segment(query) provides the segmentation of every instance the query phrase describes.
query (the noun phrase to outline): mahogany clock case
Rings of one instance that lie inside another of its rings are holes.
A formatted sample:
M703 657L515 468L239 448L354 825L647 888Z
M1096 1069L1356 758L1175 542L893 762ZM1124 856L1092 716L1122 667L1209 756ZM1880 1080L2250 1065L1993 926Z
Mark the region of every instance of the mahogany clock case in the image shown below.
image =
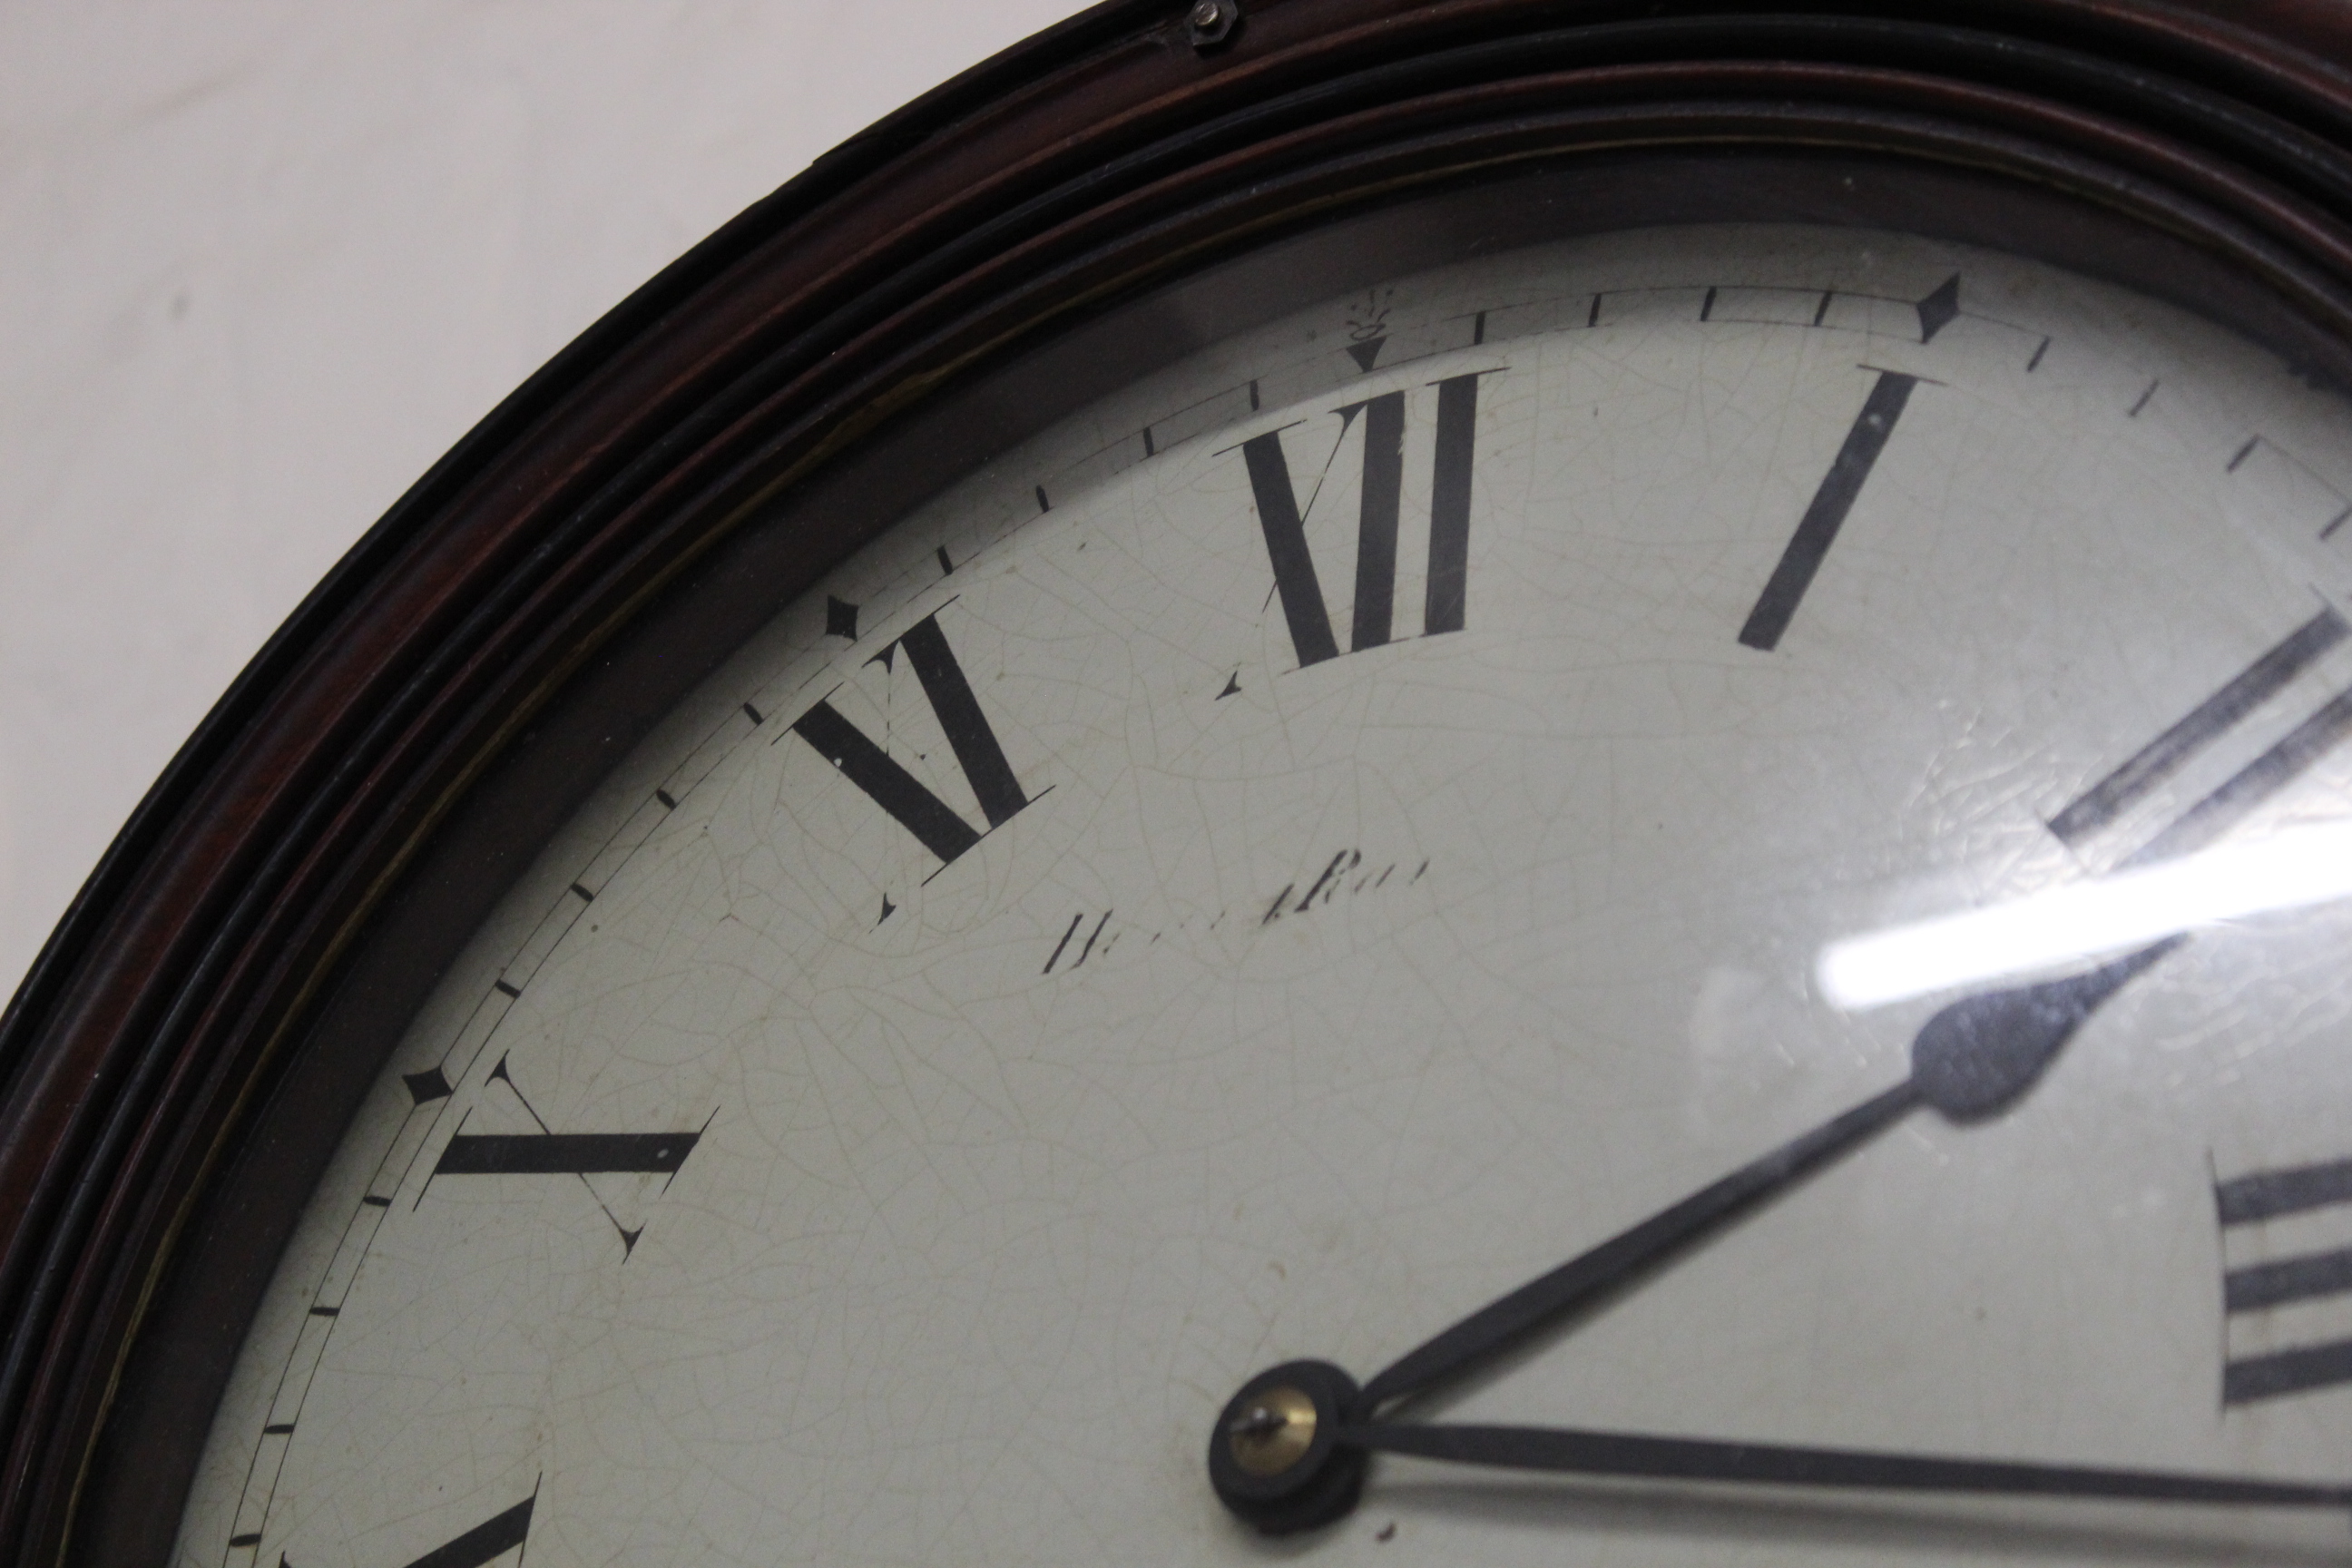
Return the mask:
M1256 0L1227 32L1164 0L1112 0L956 79L841 147L654 279L502 404L375 527L256 658L144 801L48 943L0 1026L0 1561L162 1564L228 1369L284 1242L354 1109L438 973L540 846L656 720L782 606L912 505L1087 400L1238 330L1385 277L1542 240L1653 224L1737 220L1864 225L1991 246L2121 282L2220 319L2321 382L2352 388L2352 9L2327 3L2165 5L2072 0L1812 6L1497 0Z

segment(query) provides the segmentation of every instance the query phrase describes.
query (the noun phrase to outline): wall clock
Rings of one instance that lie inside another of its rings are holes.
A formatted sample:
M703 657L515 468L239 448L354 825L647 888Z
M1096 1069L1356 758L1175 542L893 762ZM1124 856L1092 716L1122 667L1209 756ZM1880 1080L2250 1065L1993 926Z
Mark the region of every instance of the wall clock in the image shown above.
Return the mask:
M0 1532L9 1562L280 1568L695 1562L1379 1561L2342 1561L2352 1505L2352 20L2324 5L1758 5L1207 0L1095 8L878 124L683 258L518 392L362 542L221 701L98 871L0 1026Z

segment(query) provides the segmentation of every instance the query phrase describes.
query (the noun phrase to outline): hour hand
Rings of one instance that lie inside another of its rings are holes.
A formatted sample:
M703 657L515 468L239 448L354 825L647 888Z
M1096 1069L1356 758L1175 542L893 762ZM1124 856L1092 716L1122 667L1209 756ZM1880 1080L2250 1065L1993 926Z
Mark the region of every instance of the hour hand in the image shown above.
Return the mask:
M1325 1363L1295 1363L1258 1374L1229 1402L1209 1445L1213 1485L1232 1510L1268 1531L1302 1529L1339 1517L1353 1506L1366 1445L1332 1446L1334 1426L1371 1424L1382 1410L1457 1377L1663 1266L1924 1104L1959 1124L1990 1117L2023 1095L2086 1019L2117 991L2186 940L2172 936L2078 975L1972 995L1938 1010L1915 1037L1909 1077L1467 1315L1405 1354L1359 1389L1345 1373ZM1275 1394L1323 1408L1323 1436L1311 1454L1295 1440L1264 1451L1258 1463L1284 1455L1280 1467L1256 1475L1237 1457L1249 1430L1279 1428L1279 1411L1265 1402Z
M2149 945L2082 974L1970 996L1938 1010L1914 1037L1911 1076L1498 1299L1433 1337L1374 1376L1361 1391L1361 1415L1428 1390L1490 1359L1511 1344L1626 1284L1769 1199L1924 1103L1957 1123L1979 1121L2003 1109L2027 1091L2084 1020L2121 987L2186 939L2175 937Z

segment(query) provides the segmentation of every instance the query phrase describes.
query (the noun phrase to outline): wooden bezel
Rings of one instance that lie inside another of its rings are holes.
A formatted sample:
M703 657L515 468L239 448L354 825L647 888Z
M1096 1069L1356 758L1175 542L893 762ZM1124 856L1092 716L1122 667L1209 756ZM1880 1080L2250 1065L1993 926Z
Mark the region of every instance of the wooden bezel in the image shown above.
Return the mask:
M1772 5L1581 0L1252 0L1233 36L1197 48L1177 0L1112 0L950 83L832 153L657 277L509 398L375 526L257 656L151 791L42 952L0 1028L0 1560L162 1564L228 1366L305 1197L408 1019L472 929L614 761L775 611L920 499L1086 399L1217 337L1318 297L1475 250L1616 226L1729 218L1877 225L2004 247L2169 297L2270 344L2315 378L2352 387L2352 6L2042 0Z

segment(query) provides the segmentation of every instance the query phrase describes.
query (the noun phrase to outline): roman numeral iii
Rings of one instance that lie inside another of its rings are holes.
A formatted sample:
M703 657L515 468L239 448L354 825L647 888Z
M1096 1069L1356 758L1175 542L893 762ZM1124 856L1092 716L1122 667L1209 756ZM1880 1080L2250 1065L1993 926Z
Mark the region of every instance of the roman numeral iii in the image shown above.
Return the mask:
M2253 1173L2220 1183L2215 1190L2217 1214L2226 1244L2235 1228L2352 1203L2352 1160ZM2224 1309L2233 1321L2252 1320L2280 1307L2352 1293L2352 1248L2338 1247L2309 1251L2224 1268ZM2221 1394L2225 1405L2238 1405L2305 1393L2352 1381L2352 1339L2331 1338L2225 1359Z
M1391 641L1407 416L1405 393L1397 390L1336 409L1342 421L1341 440L1359 417L1363 421L1362 483L1349 649L1353 653ZM1478 382L1487 370L1438 381L1423 636L1460 630L1465 626L1468 529ZM1305 519L1278 429L1250 439L1241 446L1286 622L1301 668L1337 657L1339 649L1305 531Z

